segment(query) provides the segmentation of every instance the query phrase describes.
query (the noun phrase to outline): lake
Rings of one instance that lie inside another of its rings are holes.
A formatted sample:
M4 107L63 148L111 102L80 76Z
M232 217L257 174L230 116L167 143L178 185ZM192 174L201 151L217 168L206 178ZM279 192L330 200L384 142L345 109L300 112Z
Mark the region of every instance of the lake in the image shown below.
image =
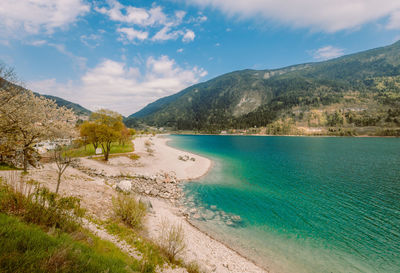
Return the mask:
M273 272L388 272L400 272L400 138L293 137L225 136L183 136L173 135L168 145L205 156L214 161L214 166L207 175L196 181L184 183L185 198L182 202L189 210L194 207L198 209L197 220L193 219L195 225Z

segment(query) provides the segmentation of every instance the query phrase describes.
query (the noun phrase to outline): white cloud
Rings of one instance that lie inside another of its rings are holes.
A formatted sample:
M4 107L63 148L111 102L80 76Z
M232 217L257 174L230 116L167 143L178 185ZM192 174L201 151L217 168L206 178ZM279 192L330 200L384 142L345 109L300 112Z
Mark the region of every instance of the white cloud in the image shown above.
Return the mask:
M58 28L63 28L76 21L78 17L88 12L91 8L82 0L39 0L35 1L29 0L1 0L0 9L0 34L9 37L19 37L22 35L39 33L43 31L50 33L54 32Z
M195 33L191 30L187 30L185 34L183 35L182 40L184 42L190 42L194 40L195 38Z
M117 0L108 1L110 8L108 9L105 7L100 8L95 6L95 10L103 14L108 15L111 20L127 23L134 24L142 26L161 25L165 24L167 20L167 17L159 6L154 6L148 10L144 8L139 8L132 6L127 6L120 4Z
M171 40L175 40L181 35L183 35L183 32L180 30L171 31L171 29L169 26L165 26L152 37L152 41L162 41Z
M313 58L320 61L330 59L339 57L343 55L344 55L344 50L342 49L331 46L324 46L326 47L318 48L320 49L314 51L313 54Z
M142 31L136 30L132 28L118 28L117 31L123 34L124 38L128 39L130 41L135 41L137 40L142 41L147 39L149 35L149 33L145 31Z
M30 83L29 86L32 90L43 93L59 96L80 104L91 109L106 108L115 110L125 115L129 115L139 110L149 103L159 98L172 94L198 82L203 77L207 75L207 71L199 67L183 68L177 65L175 61L167 56L162 56L158 58L150 57L146 60L142 73L138 67L129 66L125 63L107 59L103 61L95 67L87 71L81 78L80 83L73 84L69 82L65 84L58 83L55 79L51 79Z
M178 50L177 48L177 53L181 53L185 50L183 48L179 48Z
M36 40L32 42L31 41L30 45L37 46L41 46L46 44L48 42L45 40Z
M387 28L390 29L400 29L400 10L397 11L392 13L392 14L387 25Z
M400 0L300 0L281 0L277 1L267 0L237 0L233 1L219 0L188 0L191 2L201 6L209 6L219 9L229 16L239 15L243 18L263 18L268 21L276 22L295 27L310 27L314 30L320 30L328 32L334 32L347 29L357 28L366 23L392 15L389 27L398 26L397 21L400 4Z
M176 40L180 37L182 37L182 41L187 42L193 41L195 36L194 32L181 27L187 12L180 10L176 11L172 14L166 14L161 7L154 4L149 9L136 7L122 4L116 0L111 0L107 2L109 6L101 7L95 7L95 10L100 13L107 15L111 20L128 25L126 26L121 26L116 30L121 34L120 41L127 41L134 42L149 40L157 42L172 40ZM207 17L201 15L200 22L205 21Z
M102 39L100 35L95 34L92 34L88 35L81 35L80 38L81 42L87 46L91 48L95 48L100 45L100 40Z

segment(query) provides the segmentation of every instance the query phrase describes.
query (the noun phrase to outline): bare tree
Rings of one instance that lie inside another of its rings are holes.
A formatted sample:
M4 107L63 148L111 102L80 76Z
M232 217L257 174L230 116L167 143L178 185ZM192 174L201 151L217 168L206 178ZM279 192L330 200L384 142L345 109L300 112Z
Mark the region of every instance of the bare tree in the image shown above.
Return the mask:
M70 166L73 161L71 157L67 155L67 151L61 147L59 146L54 150L53 155L53 159L56 165L57 169L57 176L58 174L57 182L56 193L58 193L61 180L62 176L67 168Z

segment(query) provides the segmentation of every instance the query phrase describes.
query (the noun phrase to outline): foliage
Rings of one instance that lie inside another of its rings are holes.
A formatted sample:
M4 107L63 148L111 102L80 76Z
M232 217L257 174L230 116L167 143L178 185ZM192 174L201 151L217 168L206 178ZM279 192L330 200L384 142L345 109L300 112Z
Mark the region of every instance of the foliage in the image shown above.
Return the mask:
M19 169L13 166L11 166L5 163L0 163L0 171L6 171L13 170L17 170Z
M115 112L108 110L102 109L92 113L90 117L90 121L83 123L80 128L81 137L89 143L92 143L95 149L96 149L99 144L102 148L105 160L108 161L108 158L111 151L111 144L114 142L119 141L123 143L127 141L130 131L126 129L122 121L122 116Z
M68 151L68 155L72 157L82 157L91 156L95 155L95 151L93 145L91 144L86 144L88 145L84 145L77 148L70 148ZM113 154L126 153L133 152L134 150L134 146L132 142L129 142L125 145L119 144L118 142L114 142L112 143L111 144L110 155Z
M0 181L0 212L6 213L10 215L18 216L25 221L47 227L54 227L66 231L71 231L75 230L79 227L78 220L84 215L84 211L80 206L80 200L75 197L61 197L34 181L22 181L15 173L5 181Z
M38 158L37 152L33 149L32 145L38 141L59 138L64 138L71 135L73 131L75 116L71 109L59 108L54 101L41 97L34 96L34 93L8 81L4 78L9 76L10 72L4 68L0 68L0 145L1 161L5 158L11 158L18 163L23 165L24 171L27 171L28 165L35 165Z
M143 219L146 213L146 206L142 203L136 200L134 196L132 195L119 194L116 198L113 198L113 209L116 216L121 219L124 223L133 228L138 229L142 228L143 224Z
M89 143L93 145L94 151L97 149L100 143L99 136L98 138L97 131L97 125L93 122L83 122L80 126L80 136L83 141L84 145L85 144Z
M159 245L160 247L171 261L175 261L176 257L180 254L185 250L186 246L184 239L184 232L182 224L171 224L167 219L163 219L160 224L160 228L161 230L160 235L158 239Z
M23 223L16 218L0 213L0 272L21 272L19 273L47 272L126 272L130 269L135 271L139 269L138 263L129 257L109 242L102 241L95 237L87 234L81 231L73 233L70 235L63 233L47 233L35 225Z

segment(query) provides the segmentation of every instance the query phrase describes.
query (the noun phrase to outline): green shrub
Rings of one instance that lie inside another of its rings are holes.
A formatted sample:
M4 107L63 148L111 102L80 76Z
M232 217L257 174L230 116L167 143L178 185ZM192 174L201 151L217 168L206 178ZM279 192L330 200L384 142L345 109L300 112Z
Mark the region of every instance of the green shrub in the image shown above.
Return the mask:
M161 232L158 241L160 247L165 254L170 260L171 262L175 261L177 255L178 255L184 251L186 247L184 240L184 232L182 224L171 224L167 219L163 219L160 224Z
M191 263L185 265L186 270L187 268L188 273L200 273L201 271L199 265L195 262L194 261L190 262Z
M139 229L142 228L143 224L142 222L146 212L146 205L136 200L134 196L130 195L118 194L117 198L113 198L113 208L115 215L121 219L124 223L133 228Z
M75 197L62 197L41 186L36 182L31 180L25 182L13 177L6 182L0 180L0 212L17 216L28 222L48 227L53 227L58 228L64 231L71 231L76 230L79 226L79 219L84 216L84 211L80 206L80 200Z

